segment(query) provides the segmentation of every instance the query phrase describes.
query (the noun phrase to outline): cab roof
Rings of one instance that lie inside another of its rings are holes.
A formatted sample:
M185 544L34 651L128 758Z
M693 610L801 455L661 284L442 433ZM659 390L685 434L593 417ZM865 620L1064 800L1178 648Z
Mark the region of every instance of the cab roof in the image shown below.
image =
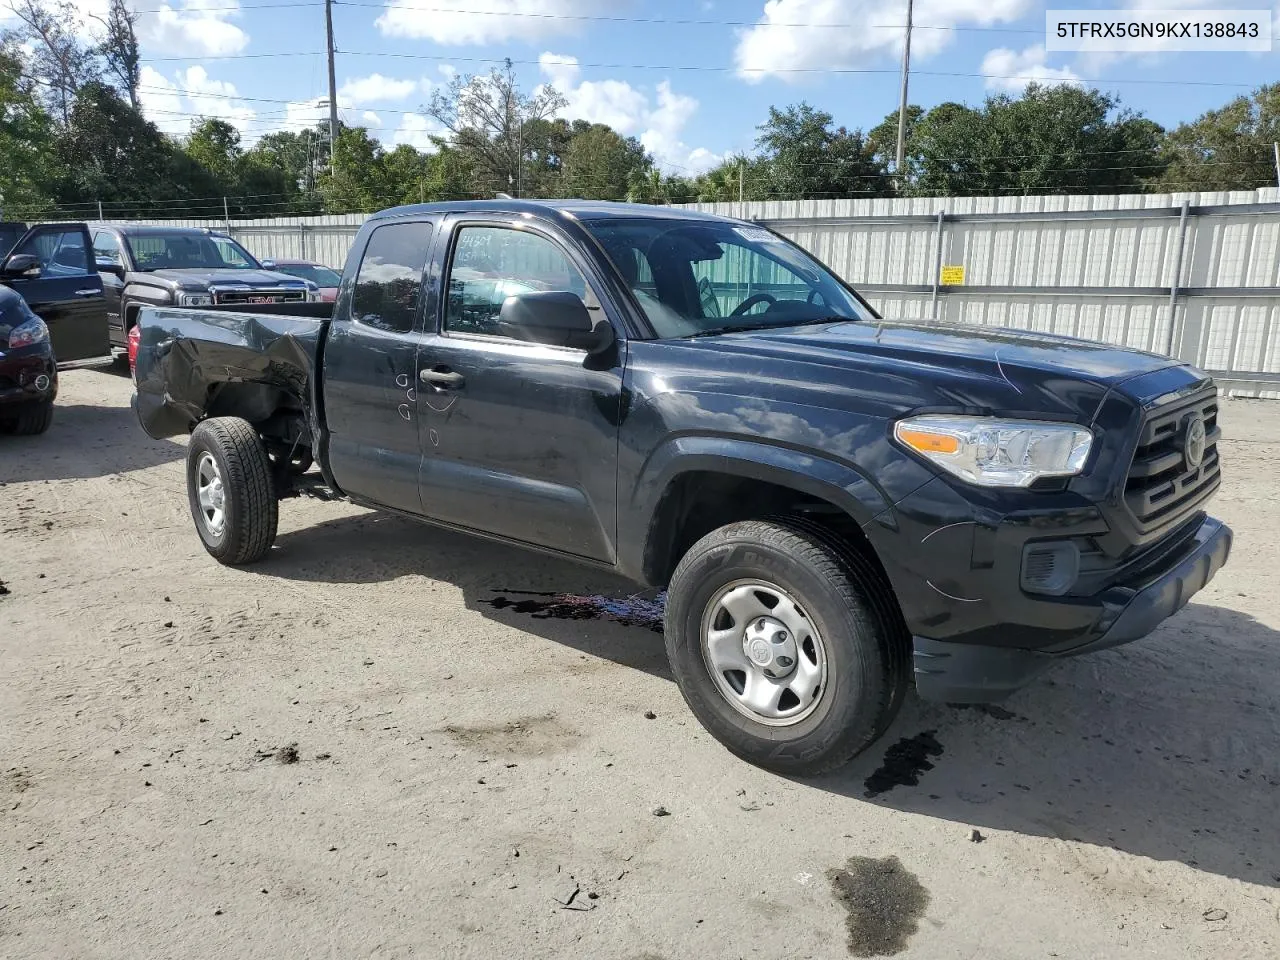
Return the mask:
M371 221L395 218L417 214L443 214L473 212L528 214L552 218L563 216L579 220L617 219L621 218L674 220L699 222L742 223L742 221L693 210L646 204L567 199L559 200L534 200L497 199L430 203L401 206L384 210L370 217Z

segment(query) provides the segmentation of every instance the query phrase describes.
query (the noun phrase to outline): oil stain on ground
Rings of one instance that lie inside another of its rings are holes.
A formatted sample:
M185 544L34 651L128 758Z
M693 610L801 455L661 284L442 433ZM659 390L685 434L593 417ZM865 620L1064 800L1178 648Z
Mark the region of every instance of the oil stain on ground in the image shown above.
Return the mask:
M598 619L613 621L626 626L638 626L661 634L665 605L665 591L651 598L638 595L621 598L612 598L600 595L586 596L558 593L507 590L484 602L497 609L509 609L515 612L530 615L536 619L586 620Z
M858 957L892 956L905 950L912 935L917 932L918 923L929 903L929 894L914 875L907 871L895 856L882 859L851 857L842 869L832 869L827 872L834 896L848 911L847 928L849 954Z
M881 766L865 780L865 797L874 798L898 786L917 786L922 773L934 768L929 758L940 756L943 752L943 747L935 737L935 731L929 730L910 738L903 738L888 748Z

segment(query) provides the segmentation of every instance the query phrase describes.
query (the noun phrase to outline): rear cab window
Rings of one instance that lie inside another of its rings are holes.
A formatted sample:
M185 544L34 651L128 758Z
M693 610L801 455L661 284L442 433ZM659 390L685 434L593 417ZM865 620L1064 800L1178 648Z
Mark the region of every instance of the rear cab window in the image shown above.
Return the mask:
M362 257L355 281L351 312L352 322L394 333L408 333L414 328L422 295L423 277L434 233L434 221L410 221L381 225L373 230Z

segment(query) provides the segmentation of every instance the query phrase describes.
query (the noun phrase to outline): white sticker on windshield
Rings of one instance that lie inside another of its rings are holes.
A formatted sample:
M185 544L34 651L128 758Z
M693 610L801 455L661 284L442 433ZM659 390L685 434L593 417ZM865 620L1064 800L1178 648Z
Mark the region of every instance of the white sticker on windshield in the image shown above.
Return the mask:
M782 242L780 238L764 229L756 227L735 227L734 230L738 235L751 242L772 243L778 243Z

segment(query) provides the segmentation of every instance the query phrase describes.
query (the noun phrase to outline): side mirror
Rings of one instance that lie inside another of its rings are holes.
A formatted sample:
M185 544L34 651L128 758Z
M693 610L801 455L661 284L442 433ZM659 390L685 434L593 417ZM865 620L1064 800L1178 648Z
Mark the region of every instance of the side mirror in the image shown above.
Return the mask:
M594 319L580 297L567 291L525 293L506 298L500 311L498 327L501 335L530 342L585 350L592 354L606 350L614 341L614 331L605 318Z
M95 268L97 272L113 274L123 281L125 272L123 265L119 262L113 259L107 258L97 258L95 262Z
M7 279L34 279L40 277L42 268L40 258L31 254L18 254L10 257L5 261L0 273Z
M269 271L275 270L277 265L276 261L272 259L261 259L259 262L262 268Z

